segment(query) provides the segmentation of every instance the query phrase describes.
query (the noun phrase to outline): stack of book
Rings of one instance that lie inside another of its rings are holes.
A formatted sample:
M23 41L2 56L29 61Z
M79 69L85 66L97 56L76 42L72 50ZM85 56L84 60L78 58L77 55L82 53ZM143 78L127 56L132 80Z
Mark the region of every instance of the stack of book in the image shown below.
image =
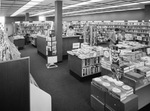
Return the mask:
M111 77L105 75L105 76L95 78L91 81L93 81L98 85L103 88L106 92L110 94L117 99L119 99L121 101L125 100L128 96L133 94L133 88L129 86L124 84L122 81L118 81L115 79L114 79Z

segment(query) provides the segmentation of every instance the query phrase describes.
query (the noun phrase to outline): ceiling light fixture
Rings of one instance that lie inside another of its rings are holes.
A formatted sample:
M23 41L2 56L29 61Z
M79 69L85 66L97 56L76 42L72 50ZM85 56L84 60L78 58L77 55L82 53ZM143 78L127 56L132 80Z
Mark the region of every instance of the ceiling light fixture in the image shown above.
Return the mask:
M131 9L126 9L116 10L112 10L99 12L85 13L76 14L68 15L67 14L63 16L77 16L82 15L95 14L103 13L116 12L122 11L135 10L139 10L143 8L129 8ZM65 13L64 12L64 14L65 14ZM54 15L53 14L53 16L54 16Z
M89 0L91 1L83 2L73 5L71 5L64 7L63 8L63 9L67 9L80 6L85 5L91 4L91 3L103 1L104 0ZM30 16L36 16L45 14L50 13L55 11L54 8L53 10L42 12L32 15Z
M45 0L32 0L30 1L19 9L10 16L16 16L21 13L34 6L38 4L43 1Z
M80 11L68 12L68 14L71 13L69 14L84 12L98 10L107 9L112 8L116 8L128 6L132 6L141 4L145 4L150 3L150 1L146 1L144 2L132 3L120 5L106 7L98 8L84 10ZM49 11L38 13L30 16L34 16L41 15L54 12L56 10L50 10L52 11ZM64 7L62 8L64 9L73 8L74 7L81 6L81 3L77 4ZM82 5L85 5L86 3L86 5L90 3L103 1L101 0L92 0L87 3L88 2L82 2Z

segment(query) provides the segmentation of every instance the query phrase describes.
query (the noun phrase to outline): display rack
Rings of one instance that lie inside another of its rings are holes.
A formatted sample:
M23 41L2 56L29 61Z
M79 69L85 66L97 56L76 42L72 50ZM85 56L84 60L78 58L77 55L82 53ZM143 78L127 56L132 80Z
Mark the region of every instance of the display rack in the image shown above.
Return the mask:
M54 63L57 63L57 48L56 47L57 43L56 39L55 32L54 30L49 30L49 33L47 37L46 38L47 46L46 44L46 49L47 61L47 65L46 63L47 68L54 68L58 66Z

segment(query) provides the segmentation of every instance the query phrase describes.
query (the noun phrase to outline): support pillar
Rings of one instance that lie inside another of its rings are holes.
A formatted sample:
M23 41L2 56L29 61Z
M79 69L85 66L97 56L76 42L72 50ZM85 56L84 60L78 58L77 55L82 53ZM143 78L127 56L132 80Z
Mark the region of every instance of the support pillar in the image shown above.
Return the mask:
M58 62L61 62L62 60L62 55L63 57L62 53L62 49L63 51L62 46L62 1L57 1L59 0L55 1L55 22L54 20L55 24L54 27L55 25L55 32L57 44L56 48L57 46L57 50Z
M146 21L150 20L150 4L146 5L145 6L145 19Z
M29 13L26 13L25 16L25 21L29 21Z

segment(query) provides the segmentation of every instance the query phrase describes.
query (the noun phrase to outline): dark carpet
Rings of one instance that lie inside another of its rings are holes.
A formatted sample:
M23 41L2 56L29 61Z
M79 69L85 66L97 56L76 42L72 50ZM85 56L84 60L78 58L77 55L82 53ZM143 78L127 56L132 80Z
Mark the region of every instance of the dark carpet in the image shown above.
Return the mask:
M51 69L47 69L46 66L46 59L45 59L37 53L37 49L34 47L30 45L26 45L24 49L22 50L20 50L22 57L30 56L30 71L35 80L41 89L50 94L52 98L52 111L93 111L90 104L90 87L91 79L89 79L85 81L80 81L74 77L69 73L68 67L68 63L67 59L60 63L59 63L57 68Z
M62 62L58 64L58 68L51 69L47 69L46 66L46 59L45 59L40 55L37 53L37 49L34 47L30 45L26 45L24 49L22 50L20 50L22 57L30 56L30 71L35 80L41 89L50 94L52 98L52 111L95 111L91 108L90 101L90 87L91 79L88 79L84 81L80 81L74 77L69 73L68 64L68 63L67 59ZM139 111L148 111L149 107L149 105L148 105L143 108Z

